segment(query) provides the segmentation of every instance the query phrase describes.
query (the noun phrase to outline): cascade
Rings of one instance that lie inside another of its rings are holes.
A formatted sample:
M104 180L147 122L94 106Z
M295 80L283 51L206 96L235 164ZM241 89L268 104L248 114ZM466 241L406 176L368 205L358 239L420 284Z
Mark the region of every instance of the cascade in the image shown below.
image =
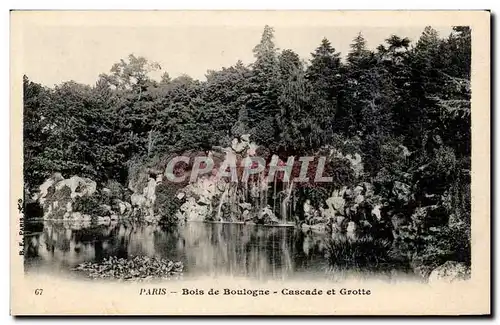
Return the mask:
M293 189L294 182L285 182L282 184L285 184L284 187L283 191L285 192L286 190L286 195L282 202L282 209L281 213L282 217L282 222L286 224L287 218L288 207Z
M222 205L226 196L228 195L228 189L226 189L221 196L218 207L217 211L216 220L219 221L222 219L221 212Z

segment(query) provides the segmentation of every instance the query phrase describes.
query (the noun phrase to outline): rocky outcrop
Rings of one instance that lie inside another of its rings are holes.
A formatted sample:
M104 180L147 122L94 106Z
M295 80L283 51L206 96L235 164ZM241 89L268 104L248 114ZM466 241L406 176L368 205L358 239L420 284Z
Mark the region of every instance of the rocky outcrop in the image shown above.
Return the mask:
M62 220L84 222L84 223L94 221L105 223L125 217L131 212L131 205L119 199L113 198L110 189L104 188L99 191L97 188L97 183L91 179L75 175L67 179L63 178L60 173L55 173L52 177L46 180L39 188L39 190L33 197L34 202L42 208L44 220Z
M254 219L255 224L275 224L279 223L279 220L271 209L270 206L266 206L258 213Z
M269 185L267 181L259 179L255 181L246 183L242 182L232 182L230 177L221 177L216 172L202 174L195 182L191 182L176 190L172 196L180 202L179 208L175 213L175 218L181 222L192 221L217 221L240 222L244 221L253 222L272 222L277 217L267 211L264 196ZM225 148L217 147L207 154L216 162L214 168L217 172L221 166L239 166L245 158L256 154L258 146L250 141L249 135L243 135L232 141L230 146ZM139 183L144 183L144 174L164 174L166 163L160 167L155 167L155 173L149 172L146 168L143 176L135 177L142 181L128 185L135 190L132 199L132 206L137 207L146 207L144 214L151 215L148 207L154 204L153 186L149 186L151 190L148 200L147 188L142 189ZM153 210L153 215L157 212Z
M156 178L149 178L145 186L140 193L133 193L131 196L131 207L134 215L138 216L145 221L154 223L159 221L161 216L156 215L154 210L154 206L156 199L156 187L158 182Z
M214 175L209 177L204 177L195 182L190 184L180 191L178 195L185 201L181 206L178 214L178 218L183 221L203 221L209 219L213 214L213 202L216 196L221 196L225 188L225 184L218 184L218 180Z
M128 215L132 212L132 206L130 202L125 202L119 199L116 199L114 202L114 206L112 207L114 211L118 212L118 214L123 216Z
M240 138L234 138L231 143L231 149L236 153L242 153L246 150L250 148L250 141L249 137L251 137L247 134L240 136Z
M357 239L358 235L358 226L355 222L351 221L347 223L346 233L347 237L351 239Z
M45 181L39 188L39 192L34 195L33 199L38 201L43 206L47 200L51 201L52 198L58 194L64 196L61 192L67 189L69 192L66 191L70 199L74 199L78 197L90 196L96 192L97 187L97 183L88 178L82 178L78 176L73 176L68 179L64 179L60 173L55 173L52 177Z
M343 216L345 213L345 202L344 195L347 189L348 188L344 187L339 190L334 190L332 194L326 201L327 209L320 208L322 214L326 219L334 218L337 216Z
M37 201L43 209L43 219L85 220L90 219L86 214L75 211L74 206L76 199L91 196L96 192L97 184L90 179L77 176L73 176L68 179L64 179L59 173L55 173L52 177L45 181L39 188L39 192L34 195L33 199Z
M182 204L178 213L178 219L184 221L184 222L189 221L202 221L206 220L206 218L212 214L211 206L203 204L199 204L194 197L189 197L184 204Z
M327 231L332 232L333 237L338 233L343 233L353 240L363 235L369 235L380 230L376 227L383 222L382 217L382 212L383 204L380 197L374 194L373 185L364 182L357 185L350 187L345 186L339 189L333 191L331 196L326 199L325 206L319 209L321 217L326 226Z
M450 283L458 281L469 280L471 271L464 263L460 263L455 261L448 261L443 264L435 269L431 272L428 279L429 283Z

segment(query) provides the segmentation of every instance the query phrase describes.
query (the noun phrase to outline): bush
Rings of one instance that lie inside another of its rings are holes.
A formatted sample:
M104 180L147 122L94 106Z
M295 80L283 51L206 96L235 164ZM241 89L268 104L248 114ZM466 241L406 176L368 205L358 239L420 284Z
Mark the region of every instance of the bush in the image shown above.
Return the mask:
M93 194L95 195L87 196L77 197L74 202L73 207L73 211L81 212L82 214L86 214L92 216L101 216L109 212L101 207L103 204L107 204L106 200L110 199L98 194Z
M327 259L330 266L339 269L371 269L373 270L384 269L393 265L393 261L390 256L391 244L388 240L378 239L374 239L370 236L366 236L353 240L343 237L329 240L327 244Z
M177 191L179 186L174 183L162 183L157 185L156 190L156 198L154 206L154 213L161 216L160 222L164 225L169 226L177 224L177 220L176 213L179 209L182 203L177 197Z
M456 227L443 227L430 231L421 237L421 248L415 251L412 262L415 266L421 269L425 269L427 273L448 261L455 261L463 263L470 267L471 261L470 230L464 225Z
M111 198L114 199L119 199L123 201L125 196L126 189L118 182L114 180L108 180L105 187L109 189L111 194Z

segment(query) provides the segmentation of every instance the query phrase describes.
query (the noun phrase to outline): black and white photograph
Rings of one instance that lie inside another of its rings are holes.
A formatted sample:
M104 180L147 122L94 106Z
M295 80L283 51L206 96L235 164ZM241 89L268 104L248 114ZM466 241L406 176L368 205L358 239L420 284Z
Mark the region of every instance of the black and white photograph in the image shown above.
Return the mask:
M394 287L403 282L423 286L467 284L474 270L472 194L472 99L476 95L471 84L474 28L470 24L434 23L371 26L362 21L345 25L287 25L271 19L252 22L251 14L239 24L205 24L191 20L182 24L98 23L87 25L50 23L50 11L46 23L23 29L19 86L22 98L21 196L17 198L16 221L21 219L22 241L19 253L25 278L45 276L86 285L140 286L139 295L204 295L207 290L191 287L172 292L163 283L183 288L183 283L202 278L254 281L262 287L219 287L220 295L245 296L258 300L260 295L315 295L318 287L294 289L286 283L318 281L332 285L333 295L374 296L369 287L343 288L344 281L373 281ZM282 288L265 293L265 285L270 282L283 284ZM93 12L97 22L106 12Z

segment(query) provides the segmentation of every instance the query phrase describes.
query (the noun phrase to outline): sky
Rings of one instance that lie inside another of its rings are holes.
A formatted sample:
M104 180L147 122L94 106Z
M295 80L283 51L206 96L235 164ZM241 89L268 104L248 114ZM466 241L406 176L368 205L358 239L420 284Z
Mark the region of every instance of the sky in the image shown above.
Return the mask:
M24 30L22 36L23 52L22 59L24 72L31 80L51 87L62 82L72 80L81 83L94 85L100 73L108 73L112 65L130 54L144 57L151 61L158 62L162 69L152 77L157 78L166 70L172 78L186 73L194 78L203 80L207 71L229 66L241 60L246 64L253 62L252 48L259 42L264 26L196 25L146 26L78 26L70 25L64 26L52 24ZM325 36L329 39L333 47L345 57L354 38L360 31L364 36L370 49L374 49L392 34L408 38L413 42L417 41L425 26L397 27L388 27L324 26L311 24L311 26L303 27L295 26L275 27L275 43L279 49L293 49L302 59L309 60L311 54ZM452 30L451 26L433 26L441 37L447 37Z

